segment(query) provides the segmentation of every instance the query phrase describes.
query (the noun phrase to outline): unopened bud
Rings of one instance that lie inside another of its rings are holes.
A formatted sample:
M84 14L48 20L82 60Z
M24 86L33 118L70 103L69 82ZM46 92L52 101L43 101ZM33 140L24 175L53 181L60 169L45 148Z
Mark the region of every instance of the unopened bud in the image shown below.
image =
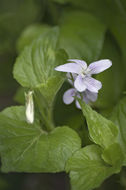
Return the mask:
M32 124L34 121L34 108L33 95L33 91L29 91L28 93L25 93L26 105L26 110L25 115L26 113L26 119L28 123Z

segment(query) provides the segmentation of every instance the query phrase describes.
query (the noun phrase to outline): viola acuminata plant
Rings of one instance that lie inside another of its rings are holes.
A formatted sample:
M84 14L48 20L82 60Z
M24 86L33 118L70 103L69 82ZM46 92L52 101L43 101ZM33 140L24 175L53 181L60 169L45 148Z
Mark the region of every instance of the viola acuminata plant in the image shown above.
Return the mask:
M122 168L126 166L126 108L126 97L122 98L118 103L119 98L123 96L123 90L119 91L119 87L123 89L124 83L124 79L121 83L119 79L120 74L118 74L119 69L123 70L122 65L118 68L116 64L117 60L121 61L120 57L116 58L116 53L114 54L118 48L112 48L114 57L109 56L110 49L105 47L111 42L104 40L104 36L106 33L106 27L98 20L91 15L86 13L74 13L69 12L60 27L42 26L42 28L35 26L34 30L30 29L22 34L18 43L20 53L16 59L13 70L14 79L21 85L16 97L18 100L18 105L5 108L0 114L0 145L1 167L2 172L48 173L66 172L69 176L71 186L71 190L92 190L99 187L103 182L107 178L114 174L120 175ZM64 104L71 104L70 107ZM70 103L75 101L75 105ZM79 60L83 57L86 59Z

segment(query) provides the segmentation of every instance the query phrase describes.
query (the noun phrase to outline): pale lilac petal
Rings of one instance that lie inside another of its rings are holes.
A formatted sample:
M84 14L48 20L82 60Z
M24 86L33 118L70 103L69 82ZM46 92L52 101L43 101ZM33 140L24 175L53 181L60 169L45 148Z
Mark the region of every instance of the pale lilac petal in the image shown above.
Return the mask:
M63 98L63 102L66 104L70 104L74 101L74 97L76 93L76 90L73 88L72 88L68 90L64 93Z
M68 79L71 79L71 74L72 76L72 78L75 80L77 76L77 74L73 73L67 73L66 75Z
M69 83L73 86L74 84L73 85L74 81L72 81L76 79L77 75L78 74L73 73L69 74L71 73L67 73L66 75ZM71 76L72 74L72 78ZM73 80L71 79L73 78Z
M103 84L99 81L93 78L88 76L89 77L85 77L84 79L84 83L87 89L92 92L98 93L98 90L101 89L102 85Z
M88 90L84 91L83 96L83 100L87 105L89 102L89 100L85 92L87 91Z
M85 69L87 69L87 63L85 61L76 59L68 59L68 61L74 62L78 64Z
M88 66L87 73L90 74L97 74L104 71L105 70L112 66L112 62L108 59L102 59L104 60L100 60L92 63Z
M75 63L66 63L68 64L61 65L56 67L55 69L56 71L67 72L79 74L82 70L82 67L79 65Z
M77 108L80 109L81 109L81 107L78 101L76 99L75 103Z
M68 73L66 74L68 82L72 85L73 85L73 81L72 81L70 73Z
M97 100L98 94L99 93L95 93L88 90L86 90L85 93L86 97L88 100L89 101L95 102Z
M86 78L80 77L82 76L78 75L74 83L74 85L77 90L77 91L82 92L86 89L86 86L84 80Z

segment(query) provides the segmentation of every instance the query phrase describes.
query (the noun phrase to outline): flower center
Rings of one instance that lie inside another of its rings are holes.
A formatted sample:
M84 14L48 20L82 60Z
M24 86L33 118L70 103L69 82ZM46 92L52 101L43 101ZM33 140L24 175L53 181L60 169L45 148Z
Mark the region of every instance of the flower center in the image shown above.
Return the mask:
M83 79L86 75L86 71L87 70L83 69L80 74L82 78L83 76Z

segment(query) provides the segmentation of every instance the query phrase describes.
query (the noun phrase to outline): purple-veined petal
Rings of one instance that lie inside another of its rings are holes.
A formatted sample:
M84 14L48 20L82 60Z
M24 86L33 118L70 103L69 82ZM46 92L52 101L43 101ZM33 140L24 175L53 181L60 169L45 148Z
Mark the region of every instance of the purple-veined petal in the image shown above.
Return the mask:
M92 63L88 66L87 71L88 74L97 74L104 71L105 70L112 66L112 62L108 59L102 59L104 60L100 60Z
M74 97L76 93L76 90L73 88L72 88L68 90L64 93L63 98L63 102L66 104L70 104L74 101Z
M75 63L66 63L66 64L58 66L54 69L57 71L66 72L79 74L80 72L81 74L82 69L83 68L79 65Z
M86 89L86 84L85 86L84 78L80 75L78 75L74 83L74 85L77 90L77 91L82 92Z
M82 67L83 67L84 70L87 69L87 63L85 61L76 59L68 59L68 61L73 62L78 64Z
M100 90L102 86L102 83L99 81L91 77L87 76L84 78L84 83L87 89L92 92L98 93L98 90Z
M81 107L78 101L76 99L75 103L77 108L80 109L81 109Z
M95 101L97 100L98 94L99 93L95 93L88 90L85 91L86 99L88 99L88 101L96 102Z

